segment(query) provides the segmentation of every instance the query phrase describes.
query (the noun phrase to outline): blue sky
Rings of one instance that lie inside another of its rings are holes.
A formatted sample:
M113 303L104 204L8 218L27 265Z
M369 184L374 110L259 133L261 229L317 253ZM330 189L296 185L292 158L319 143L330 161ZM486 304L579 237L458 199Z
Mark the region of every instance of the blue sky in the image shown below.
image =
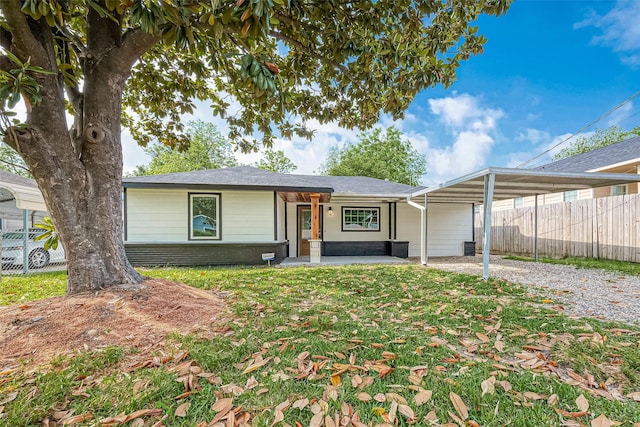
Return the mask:
M408 110L404 120L393 122L389 117L382 117L378 126L396 125L417 149L427 156L428 172L423 178L423 185L433 185L488 166L514 167L565 139L640 90L640 0L612 1L539 1L516 0L504 17L482 17L478 23L480 30L488 38L483 55L473 57L459 68L457 81L448 89L436 88L420 93ZM296 173L311 174L318 169L330 147L357 141L358 131L341 129L336 126L309 124L317 130L314 140L277 141L276 148L283 150L298 166ZM589 128L586 133L615 124L627 129L640 125L640 95ZM142 152L133 143L123 134L125 172L147 161ZM224 132L225 124L209 117L210 113L203 109L194 117L214 121ZM260 158L259 154L237 156L242 163L251 163ZM548 156L537 160L535 164L548 161Z

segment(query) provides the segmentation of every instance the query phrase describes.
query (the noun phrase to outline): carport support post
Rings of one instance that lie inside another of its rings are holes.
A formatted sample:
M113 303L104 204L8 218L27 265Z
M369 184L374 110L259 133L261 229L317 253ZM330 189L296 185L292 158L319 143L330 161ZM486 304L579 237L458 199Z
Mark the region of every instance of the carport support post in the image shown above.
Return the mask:
M424 196L425 200L424 201L424 209L421 209L421 261L422 265L427 265L428 261L428 254L427 245L428 241L427 236L428 231L427 222L427 217L428 197L426 193Z
M483 242L483 279L488 279L489 275L489 261L491 240L490 242L491 226L492 202L494 193L495 181L495 174L489 174L484 176L484 197L483 201L484 209L484 219Z
M538 194L536 194L535 197L534 219L534 261L538 263Z
M23 237L23 272L25 275L28 271L28 236L29 232L28 221L28 210L23 208L23 232L24 230Z

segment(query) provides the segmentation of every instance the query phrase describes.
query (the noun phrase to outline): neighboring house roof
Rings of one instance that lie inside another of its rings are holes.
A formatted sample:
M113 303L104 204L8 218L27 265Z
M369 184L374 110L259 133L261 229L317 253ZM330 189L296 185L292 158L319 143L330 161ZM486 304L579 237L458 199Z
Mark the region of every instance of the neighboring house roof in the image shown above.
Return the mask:
M37 188L37 184L36 184L35 180L31 179L15 174L5 171L0 170L0 183L4 183L15 184L24 186L28 187Z
M533 169L549 172L586 172L599 170L610 166L632 161L638 161L640 164L640 137L635 137L630 139L560 160Z
M280 191L297 191L342 194L365 195L386 195L409 194L418 188L407 185L368 177L303 175L276 173L248 166L166 174L123 178L123 187L136 188L196 187L204 186L225 189L264 189Z

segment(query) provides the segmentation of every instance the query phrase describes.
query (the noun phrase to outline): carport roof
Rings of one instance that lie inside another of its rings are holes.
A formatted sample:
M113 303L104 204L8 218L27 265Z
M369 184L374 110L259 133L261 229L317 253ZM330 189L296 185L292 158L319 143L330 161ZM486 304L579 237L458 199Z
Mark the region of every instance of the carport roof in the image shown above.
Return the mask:
M640 182L640 175L630 174L575 172L551 172L536 170L508 168L496 168L490 167L441 184L437 186L420 190L412 193L411 198L427 194L429 203L483 203L484 193L484 181L490 174L495 174L494 200L500 200L583 189Z
M37 211L46 212L47 208L41 193L35 181L31 179L27 178L4 171L0 171L0 201L4 201L8 202L14 199L17 208Z

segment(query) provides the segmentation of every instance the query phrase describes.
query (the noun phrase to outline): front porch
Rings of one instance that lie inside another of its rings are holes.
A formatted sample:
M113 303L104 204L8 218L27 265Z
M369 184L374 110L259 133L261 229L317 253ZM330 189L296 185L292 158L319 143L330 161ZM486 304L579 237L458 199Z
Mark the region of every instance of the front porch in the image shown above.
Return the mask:
M360 264L409 264L411 261L401 258L390 256L322 256L320 262L310 263L310 256L302 256L298 257L289 257L284 259L277 267L288 267L311 266L345 265Z

